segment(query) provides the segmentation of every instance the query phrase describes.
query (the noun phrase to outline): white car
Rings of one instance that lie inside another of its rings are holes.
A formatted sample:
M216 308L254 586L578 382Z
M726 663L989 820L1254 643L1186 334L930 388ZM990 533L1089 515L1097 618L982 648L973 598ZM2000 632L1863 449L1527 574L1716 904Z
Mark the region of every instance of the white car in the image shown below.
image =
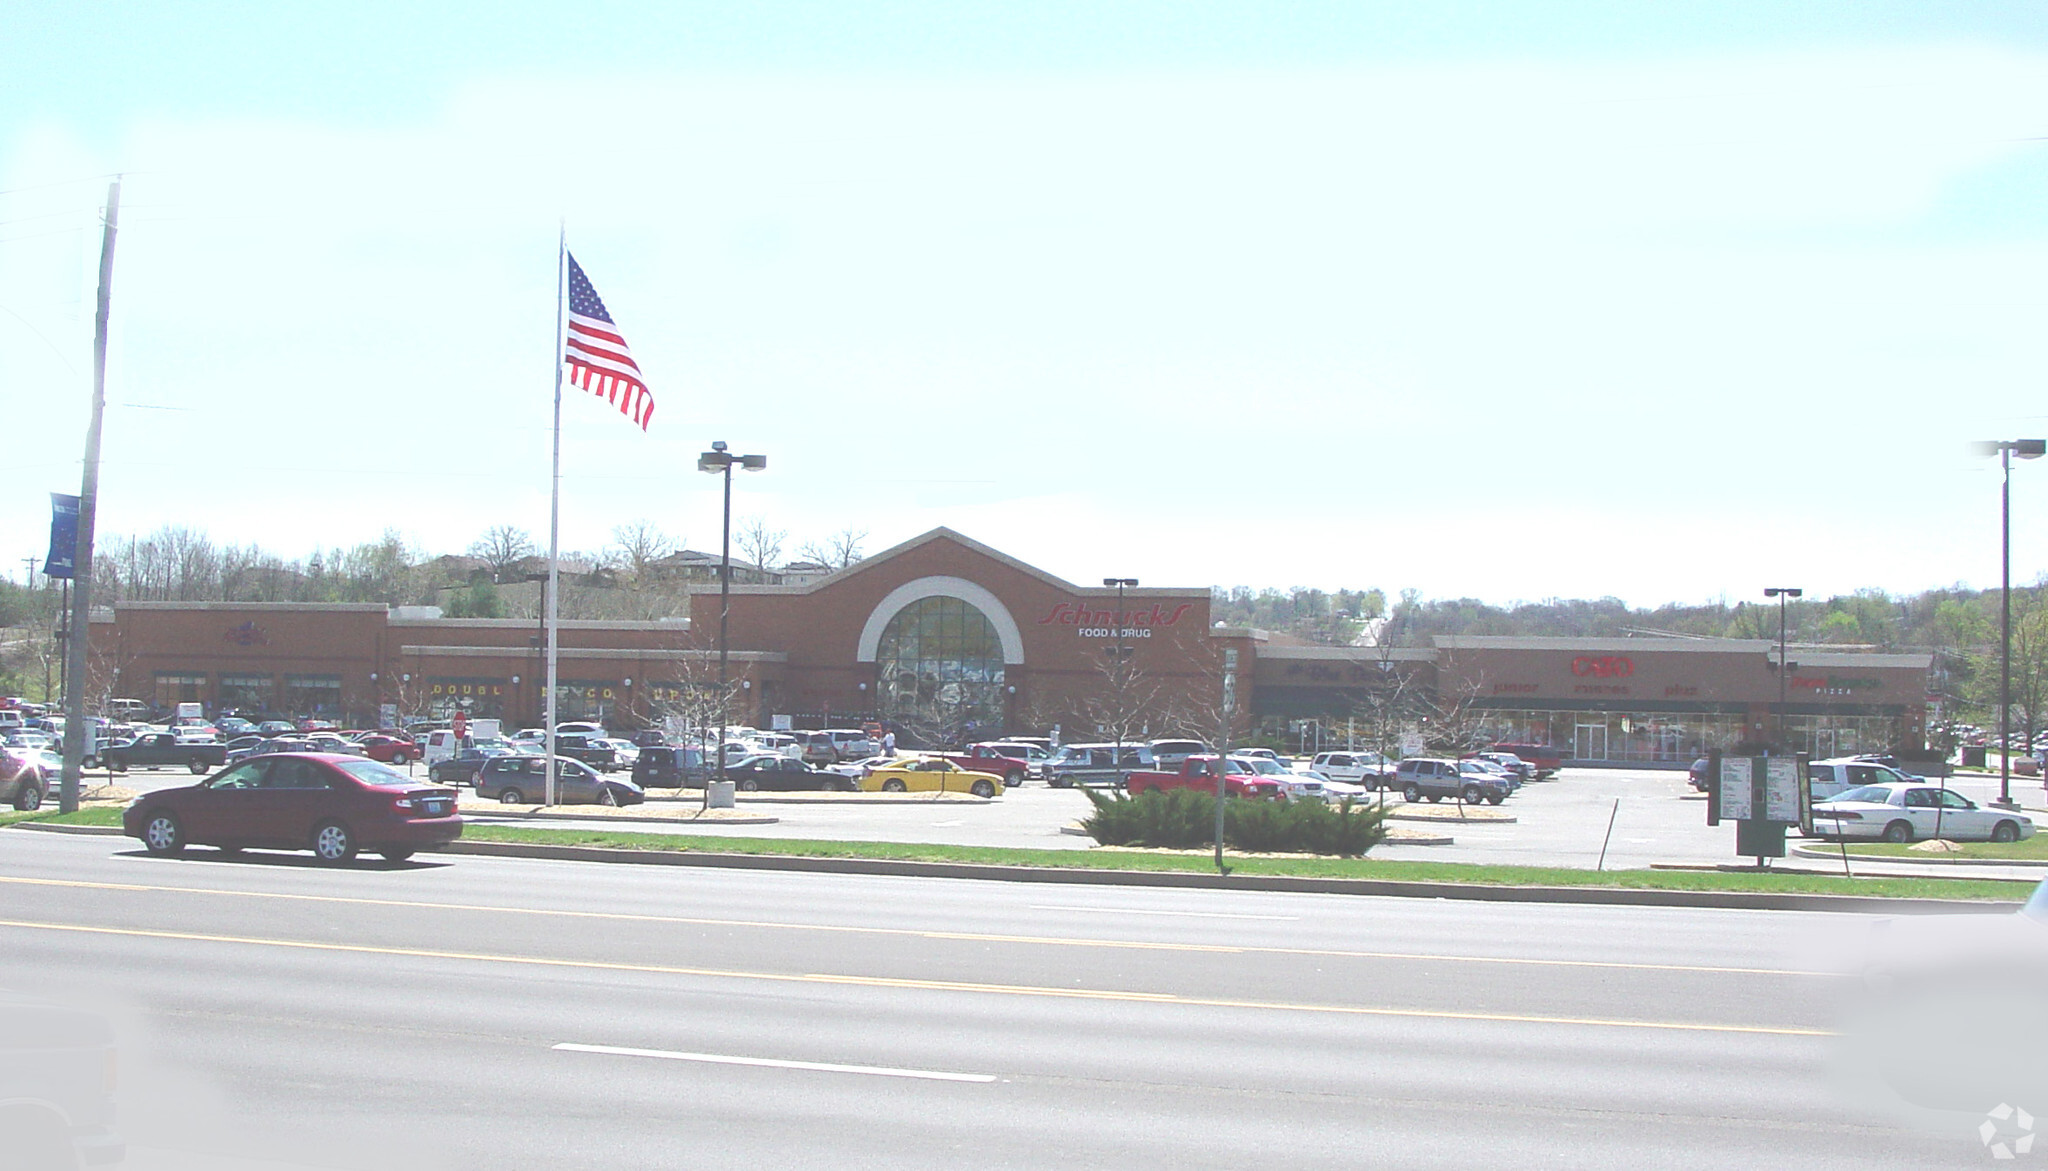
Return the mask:
M1363 785L1335 779L1319 771L1303 766L1296 766L1294 772L1320 781L1323 787L1324 799L1332 803L1338 803L1348 799L1362 804L1371 797L1374 790Z
M858 779L865 777L876 769L901 759L898 754L879 754L860 759L840 762L825 766L823 770Z
M1812 825L1818 836L1869 839L1898 843L1939 838L1944 840L2010 842L2032 837L2036 828L2030 818L2013 811L1981 807L1954 791L1939 786L1917 783L1884 783L1853 788L1813 806Z
M1314 774L1294 772L1276 760L1263 757L1244 757L1233 755L1232 760L1241 772L1256 774L1265 779L1276 781L1282 786L1286 799L1291 802L1303 800L1326 801L1324 782Z

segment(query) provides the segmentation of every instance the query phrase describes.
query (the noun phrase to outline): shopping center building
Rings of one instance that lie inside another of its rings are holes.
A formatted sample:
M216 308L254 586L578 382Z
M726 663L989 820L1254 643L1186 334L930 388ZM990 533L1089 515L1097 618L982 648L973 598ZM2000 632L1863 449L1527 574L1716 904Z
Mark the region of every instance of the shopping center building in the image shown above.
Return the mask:
M1052 732L1076 742L1113 726L1164 737L1216 726L1227 682L1238 733L1350 729L1393 712L1412 726L1431 720L1477 722L1497 738L1561 745L1577 760L1685 762L1703 750L1766 738L1781 696L1775 644L1740 639L1444 637L1422 647L1325 647L1212 621L1208 589L1075 585L942 527L829 575L793 584L735 584L726 623L733 721L819 727L879 719L944 739ZM446 618L432 607L223 603L123 603L95 617L92 632L95 695L205 704L210 711L324 716L354 727L388 718L441 718L457 709L523 726L539 720L545 669L535 620ZM687 619L560 622L558 714L632 728L701 708L718 692L719 593L715 585L691 585ZM1929 656L1794 649L1784 681L1786 727L1796 746L1825 755L1919 745L1923 741Z

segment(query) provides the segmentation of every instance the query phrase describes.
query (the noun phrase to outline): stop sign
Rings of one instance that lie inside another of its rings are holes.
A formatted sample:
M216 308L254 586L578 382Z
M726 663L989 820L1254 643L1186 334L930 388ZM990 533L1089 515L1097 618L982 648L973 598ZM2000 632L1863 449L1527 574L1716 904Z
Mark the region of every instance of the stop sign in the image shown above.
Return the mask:
M459 710L454 713L452 721L452 729L457 738L463 737L467 730L467 718L465 712Z

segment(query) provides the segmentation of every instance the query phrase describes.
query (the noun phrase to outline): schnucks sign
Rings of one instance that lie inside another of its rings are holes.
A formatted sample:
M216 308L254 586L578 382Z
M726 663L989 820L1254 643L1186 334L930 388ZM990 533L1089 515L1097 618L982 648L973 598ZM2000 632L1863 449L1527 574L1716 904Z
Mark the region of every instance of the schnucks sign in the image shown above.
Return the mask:
M1081 603L1063 602L1055 604L1036 624L1076 627L1081 637L1149 637L1153 628L1174 626L1195 606L1190 602L1177 603L1168 608L1155 602L1149 609L1133 609L1120 612L1112 608L1094 608Z

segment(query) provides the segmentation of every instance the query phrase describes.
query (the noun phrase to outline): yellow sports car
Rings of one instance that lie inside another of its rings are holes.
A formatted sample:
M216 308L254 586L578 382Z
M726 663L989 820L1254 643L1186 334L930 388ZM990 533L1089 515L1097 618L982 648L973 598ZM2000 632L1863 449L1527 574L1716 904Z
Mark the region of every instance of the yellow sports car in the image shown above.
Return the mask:
M896 761L872 771L859 782L863 791L904 792L910 791L963 792L986 798L998 797L1003 791L1002 778L994 774L971 771L943 758L916 757Z

